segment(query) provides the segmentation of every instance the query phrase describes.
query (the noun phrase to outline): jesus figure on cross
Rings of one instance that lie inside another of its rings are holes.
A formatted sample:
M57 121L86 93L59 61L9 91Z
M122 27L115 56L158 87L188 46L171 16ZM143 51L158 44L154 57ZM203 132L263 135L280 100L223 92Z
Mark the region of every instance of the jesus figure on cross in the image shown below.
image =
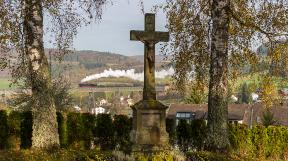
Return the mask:
M145 15L145 30L143 31L138 31L132 30L130 33L130 40L135 40L143 42L145 46L144 53L144 83L143 96L143 100L156 100L155 79L155 44L162 41L163 42L168 42L169 40L169 33L167 32L159 32L155 31L155 14L148 13L146 14Z

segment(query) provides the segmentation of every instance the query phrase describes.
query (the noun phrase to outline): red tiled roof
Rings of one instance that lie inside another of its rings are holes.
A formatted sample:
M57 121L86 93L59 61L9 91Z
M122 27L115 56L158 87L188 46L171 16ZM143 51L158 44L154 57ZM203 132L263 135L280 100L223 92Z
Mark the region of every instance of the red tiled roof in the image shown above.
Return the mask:
M251 124L251 120L252 108L253 110L253 115L252 119L253 121L253 125L261 123L259 120L259 118L261 122L263 116L263 112L265 111L264 105L260 103L258 103L253 105L245 104L229 104L228 107L228 119L231 120L242 120L244 124L249 125ZM167 117L170 118L175 118L177 112L195 112L196 116L196 119L200 119L202 118L207 119L208 104L171 104L168 110ZM270 109L272 113L273 113L278 125L281 125L288 126L288 105L275 105L270 108Z
M205 119L207 118L208 106L207 104L171 104L168 110L167 117L171 118L175 118L177 112L195 112L196 114L196 119L205 118ZM229 120L243 120L246 110L247 108L248 110L249 106L248 104L232 104L228 105L228 116Z

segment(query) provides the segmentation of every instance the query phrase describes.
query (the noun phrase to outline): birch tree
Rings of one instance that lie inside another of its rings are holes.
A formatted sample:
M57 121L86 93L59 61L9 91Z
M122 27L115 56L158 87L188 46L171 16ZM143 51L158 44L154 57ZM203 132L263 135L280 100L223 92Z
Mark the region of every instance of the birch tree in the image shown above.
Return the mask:
M44 29L44 16L49 20L51 25L46 26L48 30L55 38L54 43L61 53L66 53L67 49L71 46L74 37L81 26L88 23L92 20L101 18L102 9L100 8L104 5L105 0L70 1L66 0L49 0L45 1L33 0L23 0L5 1L0 1L0 10L4 13L1 17L0 25L1 30L0 37L1 49L7 51L0 53L4 56L5 52L7 57L3 56L3 60L8 60L11 55L8 51L15 51L19 54L13 58L17 58L17 62L12 63L9 67L11 68L13 77L15 81L20 80L24 82L25 86L30 88L32 92L33 105L32 109L33 121L32 144L32 148L47 148L59 145L58 127L57 126L55 102L52 93L52 85L48 62L44 52L44 45L43 41Z
M287 26L288 22L288 0L241 0L237 1L223 0L197 0L193 1L187 0L167 0L167 4L163 6L167 14L168 24L168 28L171 34L171 42L162 48L165 53L172 56L175 63L176 73L174 77L177 85L181 90L186 90L187 82L199 82L209 87L208 106L208 136L206 141L208 149L221 151L226 149L229 145L227 130L227 126L228 114L227 109L228 79L232 80L236 78L239 74L243 74L248 65L249 72L259 72L258 63L260 59L255 50L255 46L265 43L273 44L280 39L287 39L288 34L288 30ZM269 57L275 57L273 50L269 50ZM191 84L198 85L196 83Z

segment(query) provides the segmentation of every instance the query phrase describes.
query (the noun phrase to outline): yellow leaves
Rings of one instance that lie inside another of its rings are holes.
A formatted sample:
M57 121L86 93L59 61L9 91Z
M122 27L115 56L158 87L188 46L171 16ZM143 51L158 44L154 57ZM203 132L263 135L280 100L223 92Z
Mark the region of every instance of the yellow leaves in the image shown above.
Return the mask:
M267 108L271 107L272 106L277 102L279 96L278 95L278 91L276 85L276 84L273 79L269 76L265 75L267 76L263 76L261 86L262 92L261 96L262 100L266 107Z
M237 28L235 26L230 24L229 26L229 30L228 28L230 34L232 35L236 35L237 31Z

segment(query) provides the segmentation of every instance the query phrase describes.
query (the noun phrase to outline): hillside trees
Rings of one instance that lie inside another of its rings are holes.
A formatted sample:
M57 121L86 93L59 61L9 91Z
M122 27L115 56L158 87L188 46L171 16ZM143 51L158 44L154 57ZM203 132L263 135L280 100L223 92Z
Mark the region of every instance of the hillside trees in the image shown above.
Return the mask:
M287 38L288 34L288 30L287 26L288 22L287 12L288 8L288 0L279 1L269 0L242 0L238 1L222 0L214 0L210 1L202 0L193 1L185 0L167 0L167 5L164 5L164 9L167 13L168 23L168 28L171 34L171 42L164 47L165 54L171 54L175 63L176 73L174 77L176 80L176 85L182 90L186 89L187 82L199 82L209 87L208 112L208 130L207 145L210 149L219 150L225 149L229 144L227 137L227 107L228 79L235 79L240 74L247 70L247 64L250 72L257 72L259 57L254 51L255 46L264 42L272 43L280 39ZM272 58L275 52L271 50L269 53Z
M105 0L72 1L60 0L49 0L45 1L33 0L18 0L14 1L0 1L0 8L3 15L1 14L0 28L1 28L0 38L1 50L6 50L7 57L4 57L3 60L10 60L9 50L17 51L18 55L13 58L18 60L9 66L12 70L12 75L15 81L20 80L24 82L25 86L31 89L33 106L32 105L33 121L32 147L37 148L48 148L55 145L59 146L59 139L57 129L57 125L55 103L53 96L51 77L49 73L48 61L44 53L44 45L43 41L44 29L44 17L52 22L47 27L55 38L54 43L61 53L65 54L70 46L78 28L83 24L88 23L94 18L98 19L101 18L101 7L105 4ZM85 13L85 16L81 16Z

